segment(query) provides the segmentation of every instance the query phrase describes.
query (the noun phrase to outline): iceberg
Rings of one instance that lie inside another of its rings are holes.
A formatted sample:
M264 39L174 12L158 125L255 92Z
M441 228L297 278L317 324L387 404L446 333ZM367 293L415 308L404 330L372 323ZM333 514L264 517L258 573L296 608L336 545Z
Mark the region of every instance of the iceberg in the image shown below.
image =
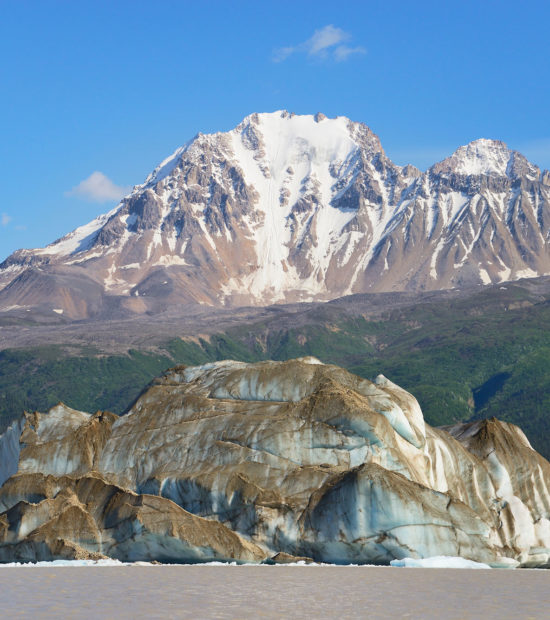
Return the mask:
M466 559L461 557L443 556L435 556L426 558L409 558L397 559L390 562L390 565L394 567L421 568L445 568L468 569L491 569L491 565Z

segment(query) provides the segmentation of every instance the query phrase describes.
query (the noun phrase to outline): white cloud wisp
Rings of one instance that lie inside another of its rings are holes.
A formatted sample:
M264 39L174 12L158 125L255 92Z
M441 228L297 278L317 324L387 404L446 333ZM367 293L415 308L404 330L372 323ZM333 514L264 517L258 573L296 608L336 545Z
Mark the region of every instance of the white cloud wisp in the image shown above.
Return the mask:
M345 44L352 39L351 34L331 24L315 31L310 38L303 42L294 46L283 47L274 51L273 58L273 62L281 62L285 60L295 53L305 53L308 57L324 60L330 59L338 62L342 62L346 60L351 56L355 54L366 54L366 49L361 46L352 46Z
M79 197L92 202L104 202L121 199L131 191L131 187L127 186L117 186L114 182L101 172L95 171L89 177L85 179L69 191L66 195Z

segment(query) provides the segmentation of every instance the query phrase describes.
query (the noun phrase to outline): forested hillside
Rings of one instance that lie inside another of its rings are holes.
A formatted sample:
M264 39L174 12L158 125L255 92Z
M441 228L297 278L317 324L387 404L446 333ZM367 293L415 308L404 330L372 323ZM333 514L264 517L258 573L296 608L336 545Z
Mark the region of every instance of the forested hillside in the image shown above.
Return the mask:
M546 293L534 292L524 285L516 284L500 288L478 289L474 293L454 298L439 297L392 309L390 303L381 313L365 312L363 296L355 296L322 305L304 306L303 311L287 316L283 314L202 337L170 338L157 346L113 354L95 348L64 345L7 349L0 352L0 417L2 428L24 410L43 410L59 401L86 412L105 408L121 415L152 378L168 367L181 363L194 364L229 358L245 361L269 359L281 360L308 355L343 366L364 377L371 378L382 373L418 397L428 423L435 425L493 416L520 425L538 451L548 457L550 453L550 306Z

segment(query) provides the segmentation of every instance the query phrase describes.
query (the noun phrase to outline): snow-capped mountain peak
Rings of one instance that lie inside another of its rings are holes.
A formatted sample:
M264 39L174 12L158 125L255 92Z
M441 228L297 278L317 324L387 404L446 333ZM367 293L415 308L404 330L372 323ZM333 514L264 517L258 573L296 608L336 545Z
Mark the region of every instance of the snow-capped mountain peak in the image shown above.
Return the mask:
M411 166L398 167L385 154L377 136L365 125L342 116L300 115L279 111L251 114L231 131L197 135L165 160L113 210L42 249L17 251L0 265L0 307L30 304L29 268L33 278L54 277L67 297L69 273L90 279L92 290L103 290L109 305L139 313L164 308L173 303L253 304L333 298L357 292L445 288L549 273L550 177L500 141L480 139L465 145L424 173ZM90 307L68 302L66 313L86 317ZM40 290L55 291L50 283Z
M432 168L439 173L451 173L468 176L479 176L508 177L512 178L530 173L534 178L540 174L540 170L519 153L508 148L504 142L498 140L478 139L458 148L450 157L437 164Z
M459 147L452 157L455 163L455 172L459 174L470 175L486 175L505 176L511 156L511 152L503 142L495 140L482 139L478 139L465 146Z

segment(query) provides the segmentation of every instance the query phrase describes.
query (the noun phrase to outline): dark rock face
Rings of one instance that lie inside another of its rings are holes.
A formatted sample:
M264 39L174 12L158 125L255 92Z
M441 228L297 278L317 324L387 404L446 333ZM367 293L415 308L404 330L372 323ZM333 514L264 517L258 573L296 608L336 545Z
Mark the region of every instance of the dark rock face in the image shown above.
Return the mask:
M114 210L43 249L17 251L0 265L0 290L15 280L27 268L84 270L90 279L103 285L103 295L122 298L127 312L155 312L177 304L252 305L329 299L362 292L435 290L549 274L550 181L547 171L542 172L521 155L495 140L475 140L423 173L412 166L398 167L385 154L377 136L366 126L341 117L299 116L282 112L250 115L232 132L198 136L165 161ZM136 296L143 284L160 266L170 271L172 284L170 294ZM0 299L0 308L36 304L30 296L9 294Z
M459 556L497 566L550 566L550 464L535 452L519 428L494 419L437 430L426 425L416 399L380 375L375 384L310 357L297 360L252 364L224 361L197 367L176 367L157 380L143 393L126 416L119 418L107 413L87 414L59 405L46 414L30 414L0 437L0 561L109 556L123 560L204 561L215 559L260 562L319 561L341 563L385 563L405 557Z
M128 227L129 232L139 233L146 230L158 228L161 217L161 211L156 194L150 190L146 190L145 192L129 199L127 205L127 211L132 222Z

